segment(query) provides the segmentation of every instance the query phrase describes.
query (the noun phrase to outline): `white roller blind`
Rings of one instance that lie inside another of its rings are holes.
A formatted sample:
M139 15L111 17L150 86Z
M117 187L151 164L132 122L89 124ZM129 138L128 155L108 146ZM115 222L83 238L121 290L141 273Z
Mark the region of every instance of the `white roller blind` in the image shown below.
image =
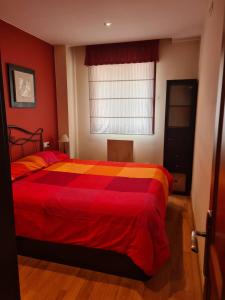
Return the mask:
M89 66L89 88L90 110L90 121L91 133L102 134L100 133L119 134L153 134L154 108L154 88L155 74L154 70L155 66L153 61L146 63L123 64L111 65Z

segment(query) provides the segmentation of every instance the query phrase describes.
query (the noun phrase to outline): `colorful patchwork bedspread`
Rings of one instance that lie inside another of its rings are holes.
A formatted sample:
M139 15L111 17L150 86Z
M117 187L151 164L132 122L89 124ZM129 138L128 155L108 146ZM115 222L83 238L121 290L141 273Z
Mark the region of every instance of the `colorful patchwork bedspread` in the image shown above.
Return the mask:
M16 230L17 235L40 240L61 243L78 245L115 251L127 255L148 275L154 275L169 256L169 248L165 230L165 215L168 192L172 184L172 178L168 171L161 167L147 164L103 162L97 161L67 160L53 163L47 167L18 180L13 183Z

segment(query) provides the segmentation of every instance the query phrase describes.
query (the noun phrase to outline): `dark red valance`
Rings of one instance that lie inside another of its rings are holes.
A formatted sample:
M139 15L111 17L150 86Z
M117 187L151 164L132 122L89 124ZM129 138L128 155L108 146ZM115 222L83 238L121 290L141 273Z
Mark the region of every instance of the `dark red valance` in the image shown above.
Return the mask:
M158 56L159 40L150 40L148 41L131 42L123 43L106 44L98 45L91 45L86 47L85 65L91 66L92 65L117 64L130 63L136 63L147 62L158 61Z

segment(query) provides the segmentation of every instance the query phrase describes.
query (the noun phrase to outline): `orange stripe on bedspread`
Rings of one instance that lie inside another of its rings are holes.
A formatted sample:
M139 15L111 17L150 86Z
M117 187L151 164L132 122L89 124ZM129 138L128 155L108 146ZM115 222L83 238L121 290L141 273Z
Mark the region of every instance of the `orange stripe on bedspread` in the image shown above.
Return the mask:
M158 167L150 167L152 166L147 167L146 165L143 167L134 167L128 164L123 164L123 166L111 165L97 164L78 163L75 161L70 162L62 162L56 163L46 169L46 170L50 171L65 172L69 173L86 174L93 175L110 176L114 176L132 178L143 178L154 179L158 181L162 184L166 201L168 197L169 184L167 176L163 169Z

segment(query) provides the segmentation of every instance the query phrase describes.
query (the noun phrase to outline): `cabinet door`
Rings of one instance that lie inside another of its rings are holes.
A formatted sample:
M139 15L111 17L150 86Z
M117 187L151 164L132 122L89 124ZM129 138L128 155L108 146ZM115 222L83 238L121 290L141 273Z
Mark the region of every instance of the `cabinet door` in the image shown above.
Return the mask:
M193 80L184 80L186 81L180 80L182 81L168 81L167 92L167 111L168 109L167 126L169 128L189 128L192 126L193 108L195 107L196 95L196 91L195 86Z
M171 128L168 131L168 135L166 144L165 145L165 166L175 172L186 171L191 167L192 162L192 158L190 154L190 149L191 139L189 129Z

